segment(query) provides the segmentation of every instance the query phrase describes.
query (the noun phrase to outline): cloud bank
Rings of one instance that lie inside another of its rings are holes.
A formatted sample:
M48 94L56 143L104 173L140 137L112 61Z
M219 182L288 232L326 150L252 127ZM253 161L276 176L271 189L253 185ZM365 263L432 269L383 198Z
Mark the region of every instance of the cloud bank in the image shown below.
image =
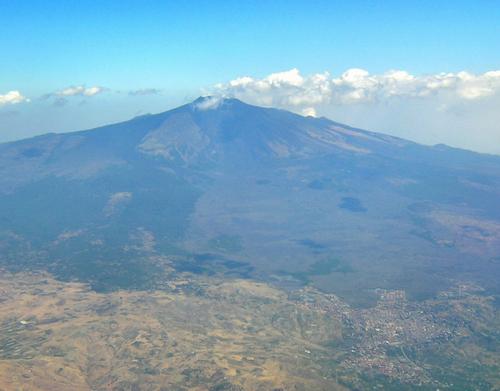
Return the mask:
M393 70L380 74L371 74L363 69L353 68L346 71L338 77L333 77L327 72L303 76L297 68L288 71L273 73L264 78L258 79L247 76L237 78L227 83L217 84L212 90L215 94L240 98L257 104L295 109L310 114L314 113L318 105L344 105L378 103L397 98L414 99L429 99L435 97L440 97L447 100L457 100L472 101L492 96L500 92L500 70L487 72L482 74L473 74L465 71L456 73L445 73L417 76L402 70Z
M353 126L394 135L426 144L446 143L453 146L500 154L500 69L477 74L466 71L418 75L402 70L390 70L384 73L372 74L365 69L351 68L336 77L327 72L304 75L296 68L288 71L273 73L261 78L244 76L213 86L204 92L216 97L234 97L253 104L287 109L306 116L324 116Z
M12 90L14 91L10 91L5 94L0 94L0 106L12 104L16 104L24 102L28 102L29 100L18 91L16 90Z

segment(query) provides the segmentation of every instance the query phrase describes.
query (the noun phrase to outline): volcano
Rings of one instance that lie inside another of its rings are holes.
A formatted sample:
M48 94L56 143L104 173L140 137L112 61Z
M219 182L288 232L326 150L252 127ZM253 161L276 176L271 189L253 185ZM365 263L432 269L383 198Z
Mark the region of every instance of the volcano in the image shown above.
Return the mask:
M395 137L350 127L324 118L305 117L283 110L253 106L237 100L205 97L161 114L139 116L129 121L89 130L45 135L0 145L0 267L10 270L47 270L60 279L84 281L100 292L123 288L152 289L160 287L169 274L191 273L264 280L283 287L310 284L328 292L334 292L355 305L369 305L377 289L405 289L413 299L427 298L459 278L475 282L497 295L496 277L500 271L500 157L440 146L426 146Z

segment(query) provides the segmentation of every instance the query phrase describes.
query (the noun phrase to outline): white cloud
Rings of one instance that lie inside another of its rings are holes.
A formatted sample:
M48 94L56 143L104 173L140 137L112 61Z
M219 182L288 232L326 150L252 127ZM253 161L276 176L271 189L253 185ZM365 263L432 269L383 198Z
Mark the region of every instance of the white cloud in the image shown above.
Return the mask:
M307 116L316 117L317 115L316 110L312 107L309 107L302 109L302 115Z
M88 87L82 86L72 86L56 92L53 95L61 97L80 96L84 96L88 97L96 95L104 91L105 89L99 86Z
M16 104L24 102L29 102L29 100L18 91L17 90L13 90L13 91L6 92L8 93L1 95L0 93L0 106L1 106L9 104Z
M220 97L216 96L211 96L203 98L197 100L194 104L194 108L197 110L208 110L215 109L219 107L223 101L224 100Z
M109 90L103 87L99 86L88 87L81 85L76 86L72 86L50 93L44 95L39 98L42 100L51 100L53 105L57 107L61 107L65 106L69 103L71 98L75 97L86 98L92 97L102 93Z
M378 103L397 98L423 99L440 95L447 100L476 100L494 95L500 92L500 71L492 71L481 74L473 74L468 72L450 73L444 73L417 76L403 70L391 70L381 74L371 74L364 69L352 68L337 77L332 78L328 72L302 76L297 68L288 71L273 73L261 79L244 76L225 83L216 85L212 90L214 94L225 96L233 96L257 104L281 107L291 109L299 112L306 109L314 109L322 105L344 105Z
M289 85L291 86L300 87L304 82L304 78L300 74L299 70L296 68L288 71L270 74L266 79L267 82L273 86Z

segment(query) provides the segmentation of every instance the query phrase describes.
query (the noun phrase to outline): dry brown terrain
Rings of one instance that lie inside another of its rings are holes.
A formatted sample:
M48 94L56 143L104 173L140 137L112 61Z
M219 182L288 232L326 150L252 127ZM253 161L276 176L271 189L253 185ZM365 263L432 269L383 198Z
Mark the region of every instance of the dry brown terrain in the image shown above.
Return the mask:
M172 293L122 291L109 294L97 294L80 283L60 283L46 274L3 274L0 281L0 390L202 390L313 389L320 390L343 389L332 380L319 375L323 369L319 363L311 359L311 350L325 350L316 342L317 333L312 333L302 324L304 319L321 328L321 337L330 334L332 339L340 336L340 328L337 322L326 314L293 305L284 293L263 284L242 281L226 282L211 286L199 280L196 293L184 294L185 281L176 281L181 289L173 287Z
M0 271L0 391L173 390L221 391L226 390L364 390L373 388L403 390L460 390L467 389L484 390L499 389L500 357L498 353L498 334L500 318L492 299L478 285L462 283L432 299L422 302L409 301L402 290L376 290L380 298L374 308L352 308L338 297L309 287L288 293L267 284L247 280L181 275L166 283L163 290L147 291L122 290L109 293L97 293L82 283L58 281L46 273L11 273Z

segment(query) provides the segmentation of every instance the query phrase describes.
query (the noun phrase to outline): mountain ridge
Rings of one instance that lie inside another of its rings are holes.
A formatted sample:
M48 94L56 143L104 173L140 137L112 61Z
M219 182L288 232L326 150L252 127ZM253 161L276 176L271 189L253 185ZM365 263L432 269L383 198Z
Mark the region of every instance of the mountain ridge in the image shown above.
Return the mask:
M284 112L302 118L306 118L320 122L325 121L331 124L354 131L373 135L377 135L425 147L440 149L444 148L476 154L498 157L500 155L489 153L476 151L458 147L451 146L445 143L431 144L433 145L422 144L411 140L381 132L372 131L360 128L336 121L324 116L319 117L305 116L282 109L270 107L263 107L246 103L236 98L219 98L223 102L236 102L246 106L263 110L274 110L280 112ZM172 112L191 107L206 100L216 98L213 96L201 96L193 101L168 110L157 113L149 113L143 114L124 120L101 125L91 128L72 131L60 132L49 132L33 136L15 140L0 142L0 146L9 145L51 136L64 135L71 135L98 131L104 128L119 126L125 124L146 119L161 118ZM201 110L209 110L214 108L209 108Z

